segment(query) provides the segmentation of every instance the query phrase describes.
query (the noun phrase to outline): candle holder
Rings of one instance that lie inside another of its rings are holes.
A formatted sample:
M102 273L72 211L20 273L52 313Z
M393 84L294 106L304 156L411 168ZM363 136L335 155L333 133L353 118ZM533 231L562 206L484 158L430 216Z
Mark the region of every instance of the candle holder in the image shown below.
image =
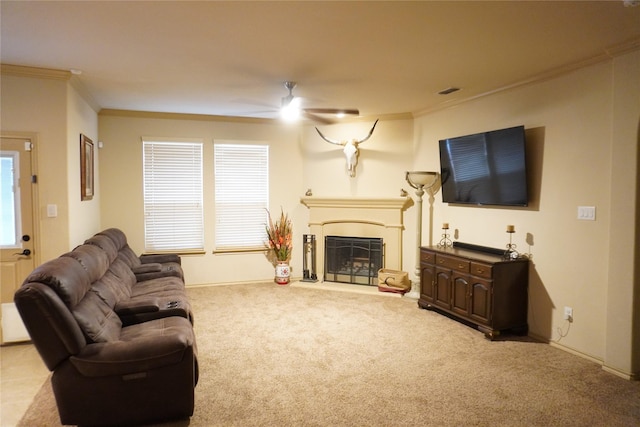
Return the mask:
M452 242L450 238L449 237L448 228L449 230L448 224L444 224L442 229L443 231L442 238L438 244L437 245L438 248L443 248L452 247Z
M512 236L514 232L515 234L515 230L512 226L508 226L507 228L507 232L509 235L509 242L506 247L506 249L503 255L503 259L508 260L516 259L520 257L519 253L516 249L516 244L512 244Z

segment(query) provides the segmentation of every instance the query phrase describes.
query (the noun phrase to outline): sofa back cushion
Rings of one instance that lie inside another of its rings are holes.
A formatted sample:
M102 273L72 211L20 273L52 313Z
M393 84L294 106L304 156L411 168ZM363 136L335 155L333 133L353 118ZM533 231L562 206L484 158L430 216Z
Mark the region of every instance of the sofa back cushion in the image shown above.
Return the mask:
M79 262L82 266L89 274L91 282L94 282L104 275L110 265L110 261L106 252L97 246L85 244L77 247L72 251L64 254L61 256L72 258Z
M114 243L118 251L122 249L127 244L127 240L126 236L124 232L117 228L111 228L101 231L96 235L104 235L110 238Z
M86 240L84 244L94 245L98 247L107 253L108 258L111 263L117 258L119 249L113 241L113 240L106 236L98 234Z
M125 285L128 286L129 290L134 286L137 280L135 275L131 269L125 262L118 258L112 262L110 266L108 271L115 275L118 279L121 282Z
M104 342L115 341L119 339L122 326L122 323L119 317L96 292L91 291L87 293L83 299L76 305L72 311L73 315L84 334L88 343Z
M38 282L46 285L53 289L60 298L69 308L73 308L76 304L82 300L91 287L91 277L89 273L77 260L70 257L60 257L49 261L39 266L26 278L24 282Z
M119 250L118 258L123 260L129 267L133 269L138 268L142 264L140 259L131 248L127 243Z
M92 290L94 292L103 299L108 306L113 309L118 302L130 299L131 295L131 290L130 286L122 282L119 277L115 275L112 271L107 271L100 279L93 283Z

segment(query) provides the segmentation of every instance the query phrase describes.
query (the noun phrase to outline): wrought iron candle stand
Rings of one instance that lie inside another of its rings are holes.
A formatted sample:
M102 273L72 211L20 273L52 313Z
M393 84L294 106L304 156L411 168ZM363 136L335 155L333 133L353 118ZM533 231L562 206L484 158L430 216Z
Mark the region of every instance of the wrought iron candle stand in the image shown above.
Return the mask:
M506 247L503 257L506 260L516 259L520 257L519 253L516 249L516 244L512 244L512 236L515 232L515 227L512 225L508 225L506 231L509 235L509 242Z
M302 281L309 282L317 282L316 263L316 236L312 234L303 234L303 277Z
M448 231L449 227L448 223L444 223L442 229L443 231L442 238L438 244L437 245L438 248L443 248L452 247L452 242L450 238L449 239L449 235Z

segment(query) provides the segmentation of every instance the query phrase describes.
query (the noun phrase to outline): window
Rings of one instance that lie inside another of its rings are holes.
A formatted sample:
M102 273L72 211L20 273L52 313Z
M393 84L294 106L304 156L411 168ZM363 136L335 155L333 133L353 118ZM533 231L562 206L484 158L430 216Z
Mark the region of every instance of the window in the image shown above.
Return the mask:
M269 145L263 145L232 143L214 143L214 150L216 235L215 246L217 251L227 251L263 248L265 240L266 209L268 209L269 191Z
M151 252L174 251L179 252L204 251L202 152L202 142L143 140L144 201L145 235L145 249Z
M19 152L2 151L0 157L0 203L1 209L0 247L13 248L19 246L20 225L19 221L20 215L20 198L18 182L19 172Z

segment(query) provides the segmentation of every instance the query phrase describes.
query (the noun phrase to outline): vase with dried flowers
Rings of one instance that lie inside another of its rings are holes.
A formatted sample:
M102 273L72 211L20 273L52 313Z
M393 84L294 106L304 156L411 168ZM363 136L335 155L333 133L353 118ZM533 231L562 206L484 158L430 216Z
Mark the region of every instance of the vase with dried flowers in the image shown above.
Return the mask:
M289 262L291 258L292 250L292 220L287 216L281 208L281 214L279 218L273 221L268 210L267 211L269 220L265 227L268 241L267 244L276 262L276 267L275 282L279 284L288 284L290 279L290 271Z

